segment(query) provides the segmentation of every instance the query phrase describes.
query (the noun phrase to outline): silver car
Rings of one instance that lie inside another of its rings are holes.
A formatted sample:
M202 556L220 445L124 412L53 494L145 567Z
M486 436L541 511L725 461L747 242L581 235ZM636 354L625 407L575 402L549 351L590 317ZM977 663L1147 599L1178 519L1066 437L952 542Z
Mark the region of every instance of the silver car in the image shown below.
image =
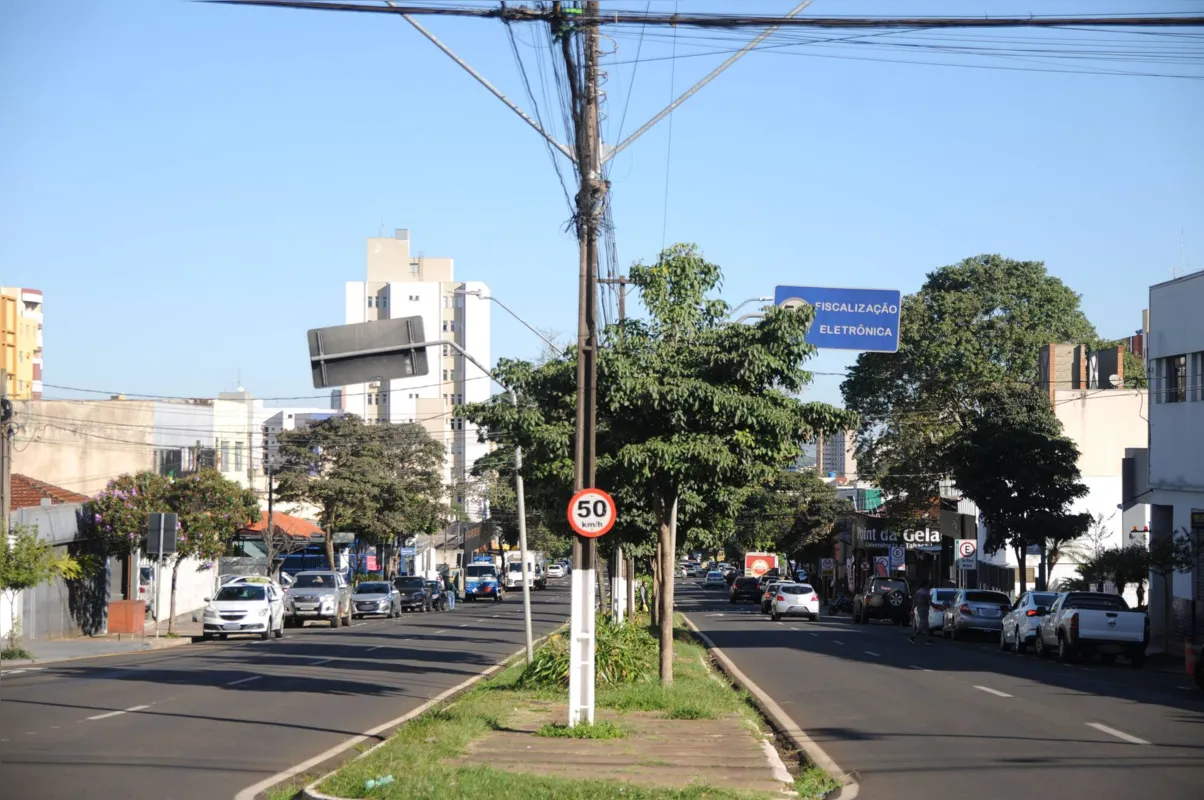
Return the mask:
M292 584L286 592L286 620L290 626L302 626L309 619L327 620L333 629L343 624L350 625L352 616L351 590L343 575L334 571L316 570L297 573Z
M1057 599L1059 595L1053 592L1026 592L1019 597L1010 611L1004 616L1000 636L1000 650L1011 650L1023 654L1035 640L1042 616Z
M952 639L974 632L985 632L998 635L1002 629L1003 616L1011 610L1011 601L1005 593L991 590L960 590L952 602L947 605L943 616L942 633L947 637Z
M929 613L929 629L933 632L939 632L943 630L943 620L946 607L951 604L958 594L959 590L946 588L936 588L930 590L931 603Z
M360 583L352 596L353 612L353 619L366 616L379 615L392 618L400 616L401 610L401 605L400 593L394 585L387 581L366 581Z

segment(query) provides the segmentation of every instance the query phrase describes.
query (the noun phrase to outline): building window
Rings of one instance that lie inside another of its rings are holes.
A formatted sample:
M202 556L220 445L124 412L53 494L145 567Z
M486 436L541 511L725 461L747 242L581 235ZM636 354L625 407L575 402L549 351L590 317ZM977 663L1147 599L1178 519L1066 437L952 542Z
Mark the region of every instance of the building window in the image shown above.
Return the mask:
M1164 366L1164 402L1174 403L1187 402L1187 355L1178 355L1162 359Z
M462 394L458 394L457 396L456 394L456 404L461 406L464 402Z
M374 403L374 397L372 393L368 393L367 396L367 405L373 405Z
M220 441L221 471L229 471L230 467L230 454L229 441Z
M1204 351L1200 351L1192 354L1191 359L1192 362L1189 380L1191 385L1191 399L1194 401L1204 401Z
M388 308L388 299L387 295L383 295L377 298L377 303L378 307L384 308Z
M367 304L369 308L374 307L375 300L375 296L370 295L367 299Z
M445 344L442 348L443 356L448 358L450 355L450 347Z
M442 371L443 375L443 381L447 381L450 380L449 375L449 370L445 369Z
M456 329L455 321L453 320L448 323L450 327L449 328L450 332L454 332Z
M420 262L415 261L410 263L410 272L411 276L418 276L420 273Z
M442 330L445 332L449 331L449 323L446 319L442 323Z
M235 442L234 451L234 471L240 471L243 469L243 442Z

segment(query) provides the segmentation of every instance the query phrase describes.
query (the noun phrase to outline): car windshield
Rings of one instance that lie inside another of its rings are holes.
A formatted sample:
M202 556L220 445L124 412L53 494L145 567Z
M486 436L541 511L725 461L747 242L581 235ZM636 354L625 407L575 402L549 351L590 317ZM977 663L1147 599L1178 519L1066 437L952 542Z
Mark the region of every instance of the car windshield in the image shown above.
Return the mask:
M779 587L779 592L783 594L800 595L811 594L815 590L811 586L803 584L786 584Z
M1103 593L1075 593L1068 596L1062 608L1075 608L1089 610L1103 610L1126 611L1130 609L1122 596Z
M422 577L414 576L412 577L400 577L395 579L394 584L400 589L420 589L424 587L425 583Z
M508 566L509 572L522 572L522 566L521 562L511 562Z
M965 594L965 602L974 603L980 603L1002 605L1010 605L1010 601L1005 593L993 591L967 591Z
M1056 593L1034 593L1031 597L1032 604L1036 606L1043 606L1048 608L1050 606L1055 602L1058 596Z
M496 571L493 565L488 565L477 564L466 567L466 577L496 577Z
M906 581L891 579L879 579L874 581L872 590L880 592L892 592L897 591L906 592L908 587Z
M736 588L743 589L757 588L758 584L758 580L756 578L748 577L741 577L743 578L738 578L735 584Z
M222 587L218 592L215 598L216 601L255 601L264 600L266 596L266 590L264 586L251 584L241 584Z
M386 594L390 592L390 584L383 582L364 582L359 585L357 589L357 593L364 594Z
M332 588L337 585L333 574L321 574L317 573L305 574L303 573L296 576L293 586L295 588Z
M946 602L951 602L957 594L957 590L936 590L931 593L932 599L935 602L945 603Z

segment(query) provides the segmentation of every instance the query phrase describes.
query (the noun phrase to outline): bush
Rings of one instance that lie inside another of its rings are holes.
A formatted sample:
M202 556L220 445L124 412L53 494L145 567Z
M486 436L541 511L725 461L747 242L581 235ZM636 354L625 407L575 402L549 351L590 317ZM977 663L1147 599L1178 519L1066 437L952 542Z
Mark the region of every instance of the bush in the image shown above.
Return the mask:
M597 617L595 636L595 673L597 683L601 685L628 684L651 680L656 673L658 644L645 627L635 622L614 623L609 616ZM569 641L564 635L552 635L536 652L533 659L523 671L517 684L524 688L567 687L569 679Z

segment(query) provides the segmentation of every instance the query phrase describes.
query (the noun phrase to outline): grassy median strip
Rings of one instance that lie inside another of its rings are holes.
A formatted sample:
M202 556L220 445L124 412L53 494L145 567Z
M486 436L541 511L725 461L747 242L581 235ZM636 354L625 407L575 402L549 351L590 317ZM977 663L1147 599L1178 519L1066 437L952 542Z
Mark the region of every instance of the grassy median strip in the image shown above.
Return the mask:
M670 799L745 800L769 795L696 785L679 788L634 785L626 782L517 773L477 762L469 749L473 741L507 729L507 722L531 709L565 701L564 688L522 678L525 664L519 661L443 708L435 709L405 724L388 742L345 766L317 787L320 792L340 797L401 799L465 797L479 794L494 800L545 800ZM617 721L599 720L593 726L571 728L555 723L543 724L532 735L560 739L622 739L629 733L621 715L636 712L652 712L656 717L681 720L712 719L735 712L747 723L750 736L760 729L758 716L744 695L717 678L705 661L703 648L691 641L677 641L675 683L667 688L655 681L655 674L629 675L628 682L599 685L596 696L597 709L612 709L620 714ZM809 790L821 788L805 773L796 784ZM544 647L561 648L564 643L554 640ZM648 761L650 769L660 764Z

